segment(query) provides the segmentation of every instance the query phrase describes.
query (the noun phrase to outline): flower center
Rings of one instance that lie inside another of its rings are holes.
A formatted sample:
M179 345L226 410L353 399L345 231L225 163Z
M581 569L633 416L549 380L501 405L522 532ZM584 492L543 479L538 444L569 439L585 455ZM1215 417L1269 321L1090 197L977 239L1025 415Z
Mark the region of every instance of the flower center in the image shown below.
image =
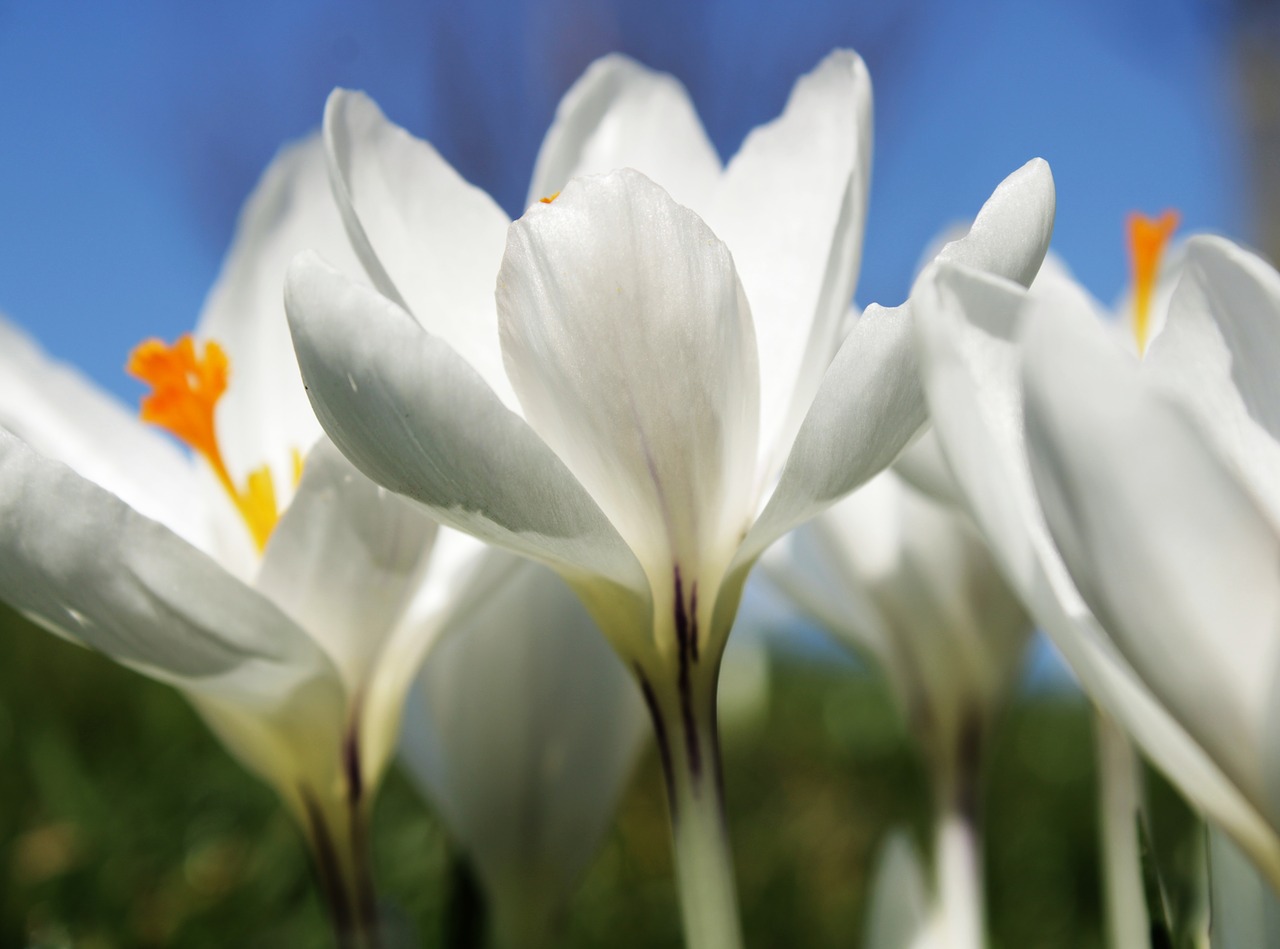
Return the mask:
M1167 210L1158 217L1149 217L1137 212L1131 213L1127 220L1127 234L1134 291L1133 314L1133 330L1140 355L1144 354L1149 339L1151 310L1161 259L1171 237L1179 222L1179 214L1173 210Z
M225 465L218 442L214 409L227 388L230 369L228 357L218 342L206 341L200 354L190 334L184 334L171 346L158 339L150 339L140 343L131 353L125 371L151 386L152 392L141 400L140 415L142 420L165 429L204 458L235 505L260 554L280 517L270 468L266 464L249 473L242 489L236 485ZM301 472L301 457L295 452L295 483Z
M553 203L559 196L561 192L557 191L552 194L539 199L540 203L547 204Z

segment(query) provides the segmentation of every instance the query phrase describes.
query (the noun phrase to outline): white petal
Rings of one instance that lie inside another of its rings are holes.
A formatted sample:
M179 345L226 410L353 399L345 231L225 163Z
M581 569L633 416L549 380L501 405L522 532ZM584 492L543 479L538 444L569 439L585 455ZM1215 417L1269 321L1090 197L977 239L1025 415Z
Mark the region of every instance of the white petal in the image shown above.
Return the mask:
M1212 949L1249 949L1280 944L1280 897L1250 863L1227 836L1213 828L1209 828L1210 937Z
M417 592L384 643L364 687L364 704L359 725L363 769L366 774L380 775L399 743L406 696L424 661L445 629L465 623L505 587L509 579L526 564L525 559L448 528L440 528Z
M492 290L510 221L487 194L464 181L432 147L387 120L375 104L363 94L339 89L332 92L326 107L324 128L334 192L352 244L375 286L463 356L508 406L514 403L501 363Z
M635 168L662 186L677 202L703 213L709 205L721 171L720 161L701 124L684 87L672 76L651 70L620 54L610 54L595 61L563 97L538 155L527 205L562 190L571 178L608 172L625 167Z
M940 502L956 506L962 505L962 498L934 432L929 427L910 445L903 452L894 463L893 470L905 481L918 491Z
M1056 195L1050 166L1042 159L1033 159L1003 180L982 208L965 237L945 245L937 259L998 275L1027 286L1032 283L1046 254L1052 233L1056 204Z
M0 570L0 598L40 624L156 678L194 693L267 713L289 703L292 694L335 676L327 659L304 632L264 597L237 581L202 554L169 531L59 463L41 457L13 435L0 431Z
M887 470L772 547L761 560L761 566L800 606L885 671L902 712L928 753L944 755L938 766L949 766L964 729L990 716L1008 692L1032 626L1016 597L1005 585L985 547L963 514L919 494Z
M572 592L548 570L527 564L464 623L451 625L427 662L411 696L405 722L404 757L412 773L435 804L450 831L478 873L501 922L519 914L526 906L552 914L561 907L595 852L608 825L646 729L645 712L636 687Z
M1280 537L1179 406L1142 386L1136 363L1113 348L1098 328L1033 318L1027 322L1023 375L1027 445L1031 468L1050 530L1080 593L1137 673L1165 706L1260 806L1267 807L1263 773L1280 774L1280 757L1272 752L1275 719L1273 698L1280 670ZM1280 827L1279 807L1270 810L1272 820Z
M499 279L498 300L504 352L510 376L530 423L583 484L657 582L669 583L674 563L695 576L724 567L747 517L754 465L757 418L756 353L749 312L728 251L699 219L638 172L627 170L571 182L553 204L536 206L514 225Z
M820 518L807 523L788 533L767 549L760 559L759 571L799 609L862 655L883 667L890 649L890 633L862 585L850 585L828 534L815 528ZM860 535L863 545L861 552L872 558L884 556L892 559L896 554L896 525L889 511L871 504L867 509L868 519ZM879 494L876 479L849 497Z
M926 415L917 372L911 301L892 310L870 305L841 345L804 420L772 497L738 554L737 563L747 563L778 536L817 513L888 465L921 429ZM965 237L945 245L938 260L961 262L1029 285L1045 255L1051 234L1055 202L1053 180L1047 163L1036 158L1006 178L985 203Z
M369 478L428 506L441 522L583 577L602 577L635 590L648 590L632 554L580 484L521 418L509 411L460 356L385 298L329 269L313 255L302 255L290 270L286 285L286 303L300 366L316 413L334 442Z
M926 414L916 366L915 341L909 307L886 309L870 306L845 340L825 376L814 403L802 425L773 495L736 556L737 563L748 563L776 538L818 513L886 467L925 424Z
M296 253L312 247L349 275L361 274L360 266L349 246L329 185L323 142L317 134L280 151L242 209L234 240L197 324L198 338L217 341L230 357L229 387L218 408L218 436L225 461L237 481L265 464L271 466L278 498L289 498L293 491L294 452L305 455L322 433L301 384L283 305L283 283L288 264Z
M1204 811L1246 845L1274 879L1280 882L1280 838L1269 828L1256 807L1156 700L1099 628L1075 589L1048 534L1035 494L1023 442L1020 371L1014 342L1026 297L1014 284L944 265L921 279L914 297L921 339L922 377L928 391L934 427L955 479L1007 579L1060 650L1087 693L1132 735L1147 755ZM1036 318L1093 320L1089 307L1063 311L1043 305Z
M869 949L939 949L931 931L932 907L921 858L909 832L899 829L890 833L881 847L876 862L870 896L865 946Z
M907 710L931 709L938 720L930 726L956 742L973 717L991 715L1006 695L1018 668L1032 625L1015 594L1005 584L981 538L964 515L921 494L901 482L892 472L885 472L814 520L811 526L824 537L850 589L859 589L872 604L889 632L886 663L897 668L897 680L911 690L901 696Z
M1280 276L1269 264L1221 237L1199 236L1188 240L1182 279L1174 293L1164 331L1154 340L1143 365L1154 379L1193 407L1204 422L1203 427L1246 479L1258 498L1266 503L1273 518L1280 522Z
M851 301L859 270L871 165L872 131L871 85L864 63L855 53L839 49L797 82L782 116L752 132L726 168L708 223L729 246L752 308L760 354L761 394L761 450L766 462L766 484L781 466L838 344L840 323Z
M360 473L325 439L309 454L297 494L270 538L256 586L326 649L352 697L364 693L373 668L415 591L430 555L437 526L419 505L383 489Z
M0 427L11 431L44 456L63 462L81 475L125 501L136 510L165 524L185 539L204 547L207 540L202 508L193 502L197 481L191 460L159 431L140 422L137 416L70 366L52 360L27 334L0 316Z

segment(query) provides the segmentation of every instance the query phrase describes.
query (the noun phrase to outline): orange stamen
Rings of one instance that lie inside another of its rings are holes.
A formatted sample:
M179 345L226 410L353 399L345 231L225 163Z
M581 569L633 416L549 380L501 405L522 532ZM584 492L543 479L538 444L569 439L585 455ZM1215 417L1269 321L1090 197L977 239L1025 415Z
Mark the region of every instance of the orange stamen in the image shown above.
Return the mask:
M550 195L540 198L540 203L547 204L553 203L559 196L561 192L557 191Z
M141 400L140 415L142 420L167 430L206 460L242 516L259 551L263 550L279 516L270 470L265 466L250 473L243 491L237 488L221 455L216 432L215 409L227 387L230 369L228 358L220 345L212 341L206 342L200 356L191 335L185 334L171 346L158 339L149 339L138 345L130 355L125 371L152 387L152 392Z
M1156 219L1136 212L1129 214L1127 221L1128 242L1134 290L1133 328L1139 354L1144 354L1149 339L1151 308L1162 255L1179 223L1179 214L1173 210L1167 210Z

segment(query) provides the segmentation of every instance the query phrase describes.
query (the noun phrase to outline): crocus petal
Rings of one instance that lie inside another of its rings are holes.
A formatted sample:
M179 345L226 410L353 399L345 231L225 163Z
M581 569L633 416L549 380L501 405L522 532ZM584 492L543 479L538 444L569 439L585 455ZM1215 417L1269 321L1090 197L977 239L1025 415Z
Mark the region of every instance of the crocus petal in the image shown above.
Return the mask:
M956 506L962 505L963 501L934 432L930 427L903 451L893 465L893 470L913 488L939 502Z
M509 579L527 560L456 531L442 527L438 532L417 592L383 645L363 689L363 708L359 723L362 768L367 775L381 775L399 741L406 696L424 661L447 629L466 623L507 585Z
M1130 733L1148 756L1200 807L1245 846L1273 880L1280 882L1280 841L1258 811L1203 747L1162 707L1099 628L1077 592L1050 538L1036 499L1023 441L1020 373L1015 338L1027 297L1015 284L945 264L922 277L914 296L921 342L922 379L928 391L934 429L968 506L1008 581L1061 652L1088 694ZM1094 319L1091 309L1083 303L1067 310L1042 306L1037 318Z
M312 247L348 274L362 273L350 246L330 190L323 142L317 134L282 150L268 168L241 213L234 240L196 327L199 338L215 340L230 358L231 382L218 407L218 441L229 469L238 480L265 464L271 468L277 497L288 498L294 489L295 453L305 455L322 433L301 384L283 305L282 288L288 264L298 252Z
M882 665L888 653L890 635L862 584L852 585L847 582L847 572L838 561L838 552L829 533L815 529L816 519L790 532L768 548L761 557L759 571L799 609L862 655ZM895 527L891 513L878 506L866 505L867 521L859 535L864 545L860 551L874 557L885 554L892 559L896 544ZM852 495L851 499L867 492L878 494L874 480Z
M441 522L545 562L569 574L605 578L635 591L648 590L635 559L586 491L523 419L505 408L481 377L449 346L420 327L406 312L369 288L348 279L306 253L291 266L286 283L286 303L301 371L318 418L336 445L373 481L425 504Z
M270 538L256 586L307 631L327 651L352 697L360 694L418 582L430 554L437 526L420 506L377 485L356 470L327 439L309 453L297 494Z
M596 850L609 823L647 727L646 714L635 685L571 590L547 569L526 563L464 623L450 623L416 683L405 718L403 758L479 875L502 928L543 924L559 910Z
M845 339L825 375L797 437L772 497L737 555L737 563L748 563L782 533L821 511L890 463L920 430L927 417L919 384L910 301L892 310L871 305ZM1052 175L1046 162L1035 158L1002 181L980 211L966 236L947 244L937 258L978 268L1028 285L1035 276L1051 237L1055 198Z
M665 188L677 202L702 213L708 207L721 171L720 161L701 124L683 85L670 75L653 71L620 54L610 54L595 61L563 97L538 155L527 205L561 191L571 178L608 172L625 167L637 169Z
M737 563L749 563L778 536L817 514L887 466L926 423L926 413L916 365L914 331L908 306L889 310L871 305L841 346L802 425L772 497L737 553Z
M708 222L730 248L752 308L760 353L761 395L761 451L765 458L764 484L770 482L783 461L837 346L840 323L850 303L858 276L871 167L872 129L871 85L864 63L854 52L842 50L830 54L815 70L798 81L780 118L753 131L726 169Z
M515 404L502 368L493 298L493 280L502 256L509 219L487 194L464 181L430 145L388 121L373 101L363 94L339 89L331 93L325 110L324 131L334 192L351 241L373 284L464 357L508 406Z
M1280 668L1280 535L1214 452L1182 407L1144 387L1136 363L1116 350L1096 326L1030 318L1024 332L1025 427L1031 469L1050 531L1078 590L1136 672L1175 717L1258 803L1267 801L1262 771L1280 774L1280 760L1271 754L1277 680Z
M1056 204L1056 194L1051 171L1046 161L1037 158L1030 161L1002 181L982 208L965 237L945 245L937 259L1003 277L1030 287L1046 254L1052 233Z
M1203 429L1243 475L1274 518L1280 521L1280 275L1265 261L1222 238L1198 235L1187 242L1183 276L1173 296L1165 328L1152 344L1143 366L1153 379L1193 407L1204 421Z
M1216 949L1249 949L1280 944L1280 896L1257 871L1228 837L1217 829L1209 828L1209 875L1211 910L1210 929L1210 944Z
M727 249L699 218L638 172L624 170L601 177L573 180L553 204L535 206L514 225L498 280L498 303L507 369L529 421L597 502L655 580L669 583L673 564L685 565L687 573L724 567L746 519L754 467L758 396L755 346L749 310Z
M14 435L0 431L0 566L0 598L42 625L157 679L209 698L267 712L287 704L294 693L334 676L330 662L303 630L261 595L231 577L204 554L62 464L40 456Z
M14 434L44 456L70 466L74 471L125 501L130 507L164 524L189 542L205 548L209 544L201 507L191 502L197 486L194 467L182 451L156 430L146 426L129 410L70 366L54 361L25 333L0 316L0 427Z
M865 945L870 949L940 949L932 930L932 909L921 858L909 832L899 829L892 832L882 845L876 862L871 891Z
M964 514L917 492L887 470L813 520L796 529L763 555L760 567L795 603L884 671L908 726L940 769L950 769L966 730L989 719L1015 677L1031 624L1015 595L1006 587L983 544Z

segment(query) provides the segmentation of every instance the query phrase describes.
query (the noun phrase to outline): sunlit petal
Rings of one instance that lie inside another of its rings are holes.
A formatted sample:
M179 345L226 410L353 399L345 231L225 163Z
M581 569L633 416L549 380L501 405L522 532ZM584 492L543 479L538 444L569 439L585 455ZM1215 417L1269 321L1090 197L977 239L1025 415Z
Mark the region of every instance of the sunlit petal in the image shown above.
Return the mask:
M621 54L611 54L595 61L563 97L539 152L526 205L562 190L571 178L608 172L625 167L634 168L664 187L677 202L705 214L721 172L720 161L701 124L684 87L672 76L651 70Z
M553 204L535 207L514 225L497 286L502 338L509 373L529 421L585 487L656 580L667 584L674 564L684 564L696 575L703 565L724 566L748 519L757 427L756 353L750 313L728 251L698 218L638 172L624 171L596 178L575 179Z
M311 255L302 255L290 270L285 296L299 362L313 404L331 439L373 481L425 504L445 523L574 573L602 577L635 590L648 590L632 554L577 480L520 417L505 408L481 377L448 345L423 330L407 313L369 288L347 279Z
M487 194L465 182L431 146L386 119L376 105L364 94L338 89L330 97L326 107L324 131L335 195L354 249L376 287L462 355L506 404L514 404L502 367L493 296L494 277L502 256L509 219Z

